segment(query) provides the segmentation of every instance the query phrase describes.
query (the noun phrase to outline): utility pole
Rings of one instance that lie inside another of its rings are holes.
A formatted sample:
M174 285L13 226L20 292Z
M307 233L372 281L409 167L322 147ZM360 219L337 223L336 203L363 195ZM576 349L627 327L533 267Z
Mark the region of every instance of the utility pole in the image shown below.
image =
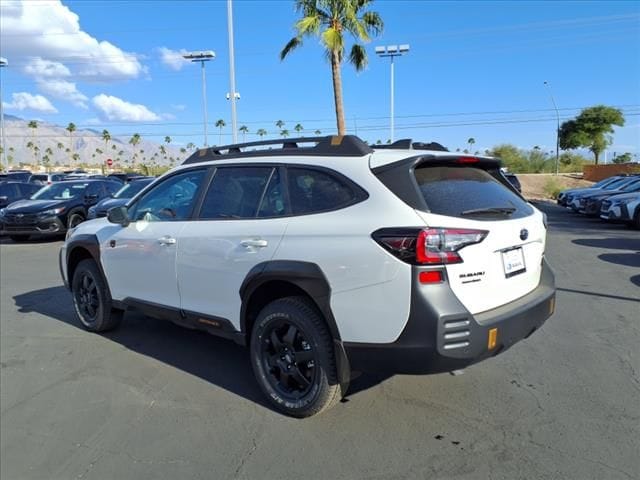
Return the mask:
M234 51L233 24L232 0L227 0L228 26L229 57L230 67L230 95L231 109L232 131L233 144L238 143L237 136L237 124L236 101L235 70Z
M559 113L552 91L550 83L548 81L544 81L544 85L547 86L552 103L556 112L557 121L556 138L556 152L555 173L556 177L559 173L559 142L560 124Z
M1 159L6 171L8 171L9 167L7 159L7 148L5 139L4 120L4 116L2 102L2 69L8 65L8 61L4 58L0 56L0 143L2 147L2 159Z

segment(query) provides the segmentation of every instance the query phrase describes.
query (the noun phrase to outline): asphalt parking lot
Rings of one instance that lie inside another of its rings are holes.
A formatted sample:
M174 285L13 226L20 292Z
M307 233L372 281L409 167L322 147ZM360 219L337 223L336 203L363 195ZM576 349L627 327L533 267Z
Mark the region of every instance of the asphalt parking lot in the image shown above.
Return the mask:
M346 401L321 416L298 421L274 412L265 404L253 378L245 350L229 342L128 312L120 329L104 336L86 333L75 319L69 294L62 285L57 266L58 241L46 240L20 244L0 239L0 476L2 480L43 479L271 478L382 479L640 479L640 232L580 217L554 206L543 206L551 222L546 254L555 271L558 290L556 314L536 334L498 357L472 367L462 375L362 377L356 380Z

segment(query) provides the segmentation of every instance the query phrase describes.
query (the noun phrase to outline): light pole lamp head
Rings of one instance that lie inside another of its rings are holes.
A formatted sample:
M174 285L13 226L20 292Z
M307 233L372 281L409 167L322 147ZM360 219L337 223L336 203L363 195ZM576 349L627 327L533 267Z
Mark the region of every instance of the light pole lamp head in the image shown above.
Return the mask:
M206 61L211 60L215 58L215 52L211 50L205 51L199 51L189 52L181 56L185 59L195 61Z
M382 46L379 46L375 47L375 53L378 55L384 55L386 52L386 47Z
M401 54L408 53L410 49L410 48L409 44L403 44L399 46L399 51Z
M2 57L0 57L0 67L3 67L8 65L8 62L6 58Z

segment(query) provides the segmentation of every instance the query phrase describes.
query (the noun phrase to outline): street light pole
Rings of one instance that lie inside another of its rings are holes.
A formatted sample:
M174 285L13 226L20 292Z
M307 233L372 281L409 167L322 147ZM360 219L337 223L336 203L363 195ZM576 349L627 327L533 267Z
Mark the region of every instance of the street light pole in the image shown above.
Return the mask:
M2 162L7 172L9 169L6 150L7 150L5 139L4 121L4 117L2 101L2 74L1 72L2 68L8 65L8 61L4 58L0 56L0 137L0 141L2 148Z
M390 57L390 134L390 139L392 143L394 141L395 125L394 100L394 57L399 57L409 52L410 47L407 43L402 45L394 45L375 47L375 53L380 57Z
M233 26L232 0L227 0L228 26L229 55L230 67L230 93L231 109L232 131L233 144L238 143L237 136L237 124L236 101L235 72L234 49Z
M548 81L544 81L544 85L548 88L549 94L553 105L556 112L557 121L556 138L556 154L555 171L556 177L559 173L559 143L560 125L559 112L554 98L552 92L551 86Z
M190 52L183 55L183 58L190 60L194 63L197 62L201 63L202 80L203 115L204 139L204 146L208 147L207 128L208 121L207 114L206 87L205 62L215 59L215 53L212 51L202 51L200 52Z

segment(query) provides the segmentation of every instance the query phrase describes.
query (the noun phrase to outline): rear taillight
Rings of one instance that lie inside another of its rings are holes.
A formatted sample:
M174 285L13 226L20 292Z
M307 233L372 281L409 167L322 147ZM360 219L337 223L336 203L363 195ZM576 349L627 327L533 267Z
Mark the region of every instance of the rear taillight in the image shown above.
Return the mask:
M482 242L489 232L484 230L439 228L417 229L383 229L373 233L373 238L383 247L398 258L408 263L420 265L440 265L462 263L462 259L458 253L464 247Z

